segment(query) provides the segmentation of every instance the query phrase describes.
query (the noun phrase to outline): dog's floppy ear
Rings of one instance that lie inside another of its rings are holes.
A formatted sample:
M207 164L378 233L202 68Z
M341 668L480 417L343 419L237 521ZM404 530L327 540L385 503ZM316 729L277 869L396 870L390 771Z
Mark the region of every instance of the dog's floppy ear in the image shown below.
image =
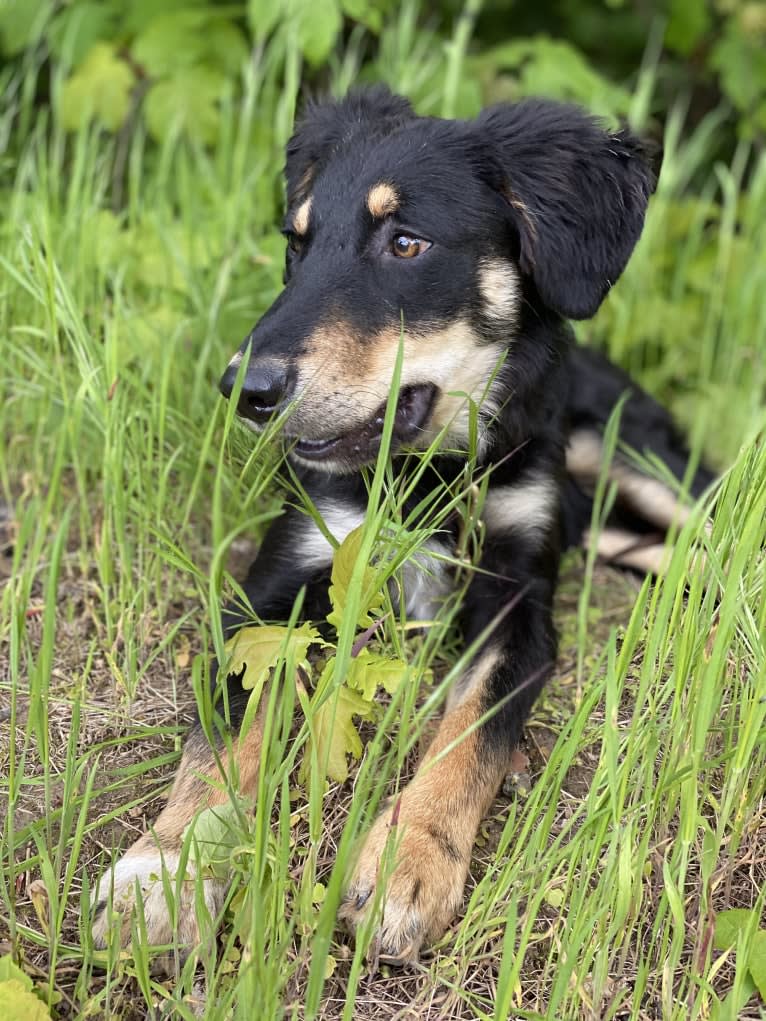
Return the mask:
M339 101L308 102L287 146L285 173L287 184L288 204L294 204L307 196L312 182L323 165L332 154L352 147L357 136L362 135L367 138L384 136L414 117L414 112L408 100L392 94L386 86L379 85L350 91L345 98Z
M488 142L494 157L495 187L500 187L520 239L520 270L531 277L543 302L567 318L582 319L592 317L624 268L642 230L647 204L656 182L645 147L625 129L610 135L596 120L579 108L542 100L527 100L513 106L494 107L484 112L475 123L485 146Z

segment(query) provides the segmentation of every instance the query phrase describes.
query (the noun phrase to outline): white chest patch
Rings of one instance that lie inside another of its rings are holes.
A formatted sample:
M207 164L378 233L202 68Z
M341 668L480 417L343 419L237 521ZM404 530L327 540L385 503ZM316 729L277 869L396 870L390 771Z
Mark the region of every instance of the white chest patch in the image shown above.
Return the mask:
M443 542L435 538L425 542L419 550L404 565L402 571L402 581L407 619L414 621L430 621L435 618L444 600L452 589L452 573L447 559L452 555L451 549Z

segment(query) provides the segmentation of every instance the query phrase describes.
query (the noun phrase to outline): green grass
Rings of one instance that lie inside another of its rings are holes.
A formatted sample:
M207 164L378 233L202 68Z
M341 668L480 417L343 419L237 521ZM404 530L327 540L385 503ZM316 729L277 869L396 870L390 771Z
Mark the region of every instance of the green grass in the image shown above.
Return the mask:
M222 643L216 611L281 500L273 443L244 433L216 393L216 380L237 345L280 288L282 243L275 230L281 148L289 128L295 92L281 86L280 57L270 55L244 82L244 102L227 110L219 146L204 152L170 137L159 152L137 131L121 158L123 207L111 210L116 184L111 145L95 129L64 137L54 112L21 134L13 102L30 88L8 89L0 120L3 221L0 231L0 342L4 400L0 410L1 595L0 788L7 797L0 840L0 941L35 981L41 997L64 1017L132 1017L707 1018L759 1017L746 966L766 894L766 651L766 464L763 399L766 377L766 161L744 151L732 167L718 168L700 195L690 191L711 146L711 120L685 135L679 111L668 123L663 177L642 241L624 278L584 337L601 345L674 408L694 439L727 472L719 490L681 533L667 578L643 584L572 554L565 563L558 609L562 646L559 666L530 723L526 750L532 778L498 800L480 838L463 916L414 974L368 974L363 957L335 928L335 911L355 838L373 818L376 802L411 772L429 712L441 701L444 682L414 683L432 666L440 679L459 656L447 623L420 639L407 636L406 622L389 622L386 647L412 659L411 682L383 701L378 725L363 724L366 752L344 784L298 779L320 701L292 684L271 685L265 760L256 813L231 815L233 902L220 938L166 977L155 974L139 939L132 954L94 950L88 933L93 880L157 813L197 697L203 706L208 658ZM445 57L424 52L414 66L405 59L412 27L404 16L385 33L382 46L393 84L418 90L440 60L449 59L445 88L425 103L435 113L454 91L464 39ZM754 908L755 921L731 952L713 950L710 939L715 914L729 907ZM353 627L339 635L337 677L348 669ZM355 67L352 53L332 73L341 86ZM401 521L389 533L388 548L408 542ZM382 507L397 507L378 472Z

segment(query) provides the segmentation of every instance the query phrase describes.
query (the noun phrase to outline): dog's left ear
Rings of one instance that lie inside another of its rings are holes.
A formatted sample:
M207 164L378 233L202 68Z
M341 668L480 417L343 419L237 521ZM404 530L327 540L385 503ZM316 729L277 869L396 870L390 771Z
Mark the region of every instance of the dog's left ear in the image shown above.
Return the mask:
M611 286L617 281L640 235L649 198L657 182L643 144L625 130L610 134L580 108L539 100L488 109L475 122L482 144L491 150L495 185L504 197L519 237L521 271L531 277L543 302L567 318L584 319L594 315Z

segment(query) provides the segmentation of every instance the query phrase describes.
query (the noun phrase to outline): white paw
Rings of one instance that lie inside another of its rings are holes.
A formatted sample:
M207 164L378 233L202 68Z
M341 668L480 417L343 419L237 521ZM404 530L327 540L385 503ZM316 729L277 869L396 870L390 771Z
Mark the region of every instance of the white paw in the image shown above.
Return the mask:
M147 945L167 945L179 947L186 953L200 942L200 927L196 910L198 880L193 863L188 860L183 879L178 877L179 851L162 848L162 854L151 836L147 833L109 870L103 874L97 885L94 899L95 907L92 931L95 947L104 948L111 939L117 938L123 947L131 942L132 920L136 911L136 888L140 889ZM216 879L203 879L202 889L205 906L213 921L221 909L228 884ZM143 937L142 922L137 920L137 933Z

